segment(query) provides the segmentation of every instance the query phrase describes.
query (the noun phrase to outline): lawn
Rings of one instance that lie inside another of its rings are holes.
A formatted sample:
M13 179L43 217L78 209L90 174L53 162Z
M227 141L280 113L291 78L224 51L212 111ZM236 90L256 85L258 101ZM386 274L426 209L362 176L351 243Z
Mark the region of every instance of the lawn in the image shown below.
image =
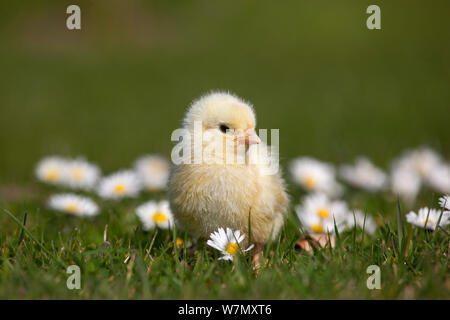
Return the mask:
M10 211L21 221L24 213L28 213L26 225L33 238L26 233L21 236L21 227L2 211L2 220L8 232L2 235L1 285L0 298L80 298L115 299L119 298L174 299L250 298L261 299L374 298L378 299L449 298L448 249L448 231L432 232L404 224L400 238L396 222L396 207L387 205L384 200L377 197L361 200L371 204L369 210L383 212L384 226L380 227L373 236L363 235L362 230L354 230L339 234L335 248L320 248L312 253L297 250L295 244L301 235L295 219L290 218L277 241L268 244L264 254L265 261L258 274L253 270L248 257L241 256L233 262L218 261L219 254L201 242L191 257L189 249L173 246L174 238L181 237L189 244L189 236L184 232L163 230L143 231L133 211L137 204L150 196L126 201L120 204L105 204L100 215L91 219L82 219L47 210L40 200L23 201L8 205ZM65 268L74 263L82 269L81 290L67 290ZM366 286L367 277L366 268L371 265L378 265L381 269L381 290L369 290Z
M334 249L323 248L311 253L298 251L294 243L305 234L300 228L293 209L304 194L288 175L287 166L294 157L308 155L336 164L351 162L357 155L365 155L387 171L392 160L408 148L431 146L448 161L450 157L450 140L448 116L450 96L450 23L447 16L450 7L447 1L435 1L432 6L419 1L379 3L382 11L382 30L368 30L365 25L367 1L290 1L276 6L268 1L214 2L205 1L130 1L128 6L118 1L80 1L83 17L81 31L68 31L65 27L65 6L51 1L3 2L0 6L0 149L0 298L64 299L121 298L177 299L200 298L259 299L335 298L352 299L450 299L449 229L432 232L413 227L404 221L407 211L425 206L436 207L440 194L424 188L415 203L409 206L401 201L399 211L396 197L388 193L366 193L349 188L343 197L351 206L360 208L377 217L380 225L374 235L363 235L362 230L340 233ZM247 256L232 262L216 260L220 256L201 242L191 257L187 249L173 246L175 237L190 239L184 231L143 231L134 212L137 205L149 199L164 199L165 193L142 193L138 198L115 202L96 199L101 206L101 214L89 220L72 217L47 209L46 200L58 189L38 183L34 176L34 167L41 157L53 154L73 157L81 155L98 164L105 174L130 166L137 157L146 153L158 153L169 157L172 146L170 135L179 125L186 108L192 100L213 89L229 90L252 102L258 115L258 128L279 128L281 161L291 198L289 218L278 239L267 246L264 253L265 262L257 274L251 267ZM82 272L82 290L67 290L66 266L78 264ZM366 284L370 264L381 267L381 290L369 290ZM26 232L21 227L26 213ZM4 209L19 219L18 224ZM400 229L398 215L404 223Z

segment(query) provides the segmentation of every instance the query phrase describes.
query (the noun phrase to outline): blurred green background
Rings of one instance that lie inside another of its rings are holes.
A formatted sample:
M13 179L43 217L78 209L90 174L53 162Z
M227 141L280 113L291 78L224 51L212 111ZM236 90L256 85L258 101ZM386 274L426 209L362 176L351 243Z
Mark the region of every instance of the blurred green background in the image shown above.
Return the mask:
M157 152L169 156L171 148L170 134L178 126L187 107L192 100L213 89L229 90L253 103L257 113L259 128L280 128L280 150L284 163L294 156L307 154L335 162L349 161L361 153L371 157L377 164L385 166L405 148L428 144L449 158L450 60L450 1L307 1L293 0L279 2L262 0L218 1L204 0L152 1L136 0L56 1L8 0L0 2L0 184L22 183L32 178L34 165L43 155L56 154L72 156L83 155L109 172L130 165L140 154ZM69 32L66 27L66 6L77 3L81 8L82 30ZM381 30L368 30L366 9L371 3L381 6Z

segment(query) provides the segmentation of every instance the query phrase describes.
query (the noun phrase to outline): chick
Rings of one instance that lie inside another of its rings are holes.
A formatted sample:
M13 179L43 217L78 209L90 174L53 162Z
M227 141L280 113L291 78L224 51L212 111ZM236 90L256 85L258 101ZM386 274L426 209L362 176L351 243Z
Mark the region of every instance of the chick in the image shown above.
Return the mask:
M175 165L172 169L168 184L170 205L179 225L186 229L196 238L208 238L211 233L221 227L242 230L255 246L255 259L259 259L259 253L270 238L275 238L283 225L288 202L288 197L285 191L285 184L279 172L268 174L263 161L249 161L250 147L258 147L267 148L255 132L256 121L253 109L250 105L239 98L228 93L216 92L202 97L194 102L187 112L183 121L183 127L194 137L194 128L200 128L204 137L201 143L203 154L202 162ZM243 161L238 162L238 156L243 154ZM214 150L206 158L207 150Z

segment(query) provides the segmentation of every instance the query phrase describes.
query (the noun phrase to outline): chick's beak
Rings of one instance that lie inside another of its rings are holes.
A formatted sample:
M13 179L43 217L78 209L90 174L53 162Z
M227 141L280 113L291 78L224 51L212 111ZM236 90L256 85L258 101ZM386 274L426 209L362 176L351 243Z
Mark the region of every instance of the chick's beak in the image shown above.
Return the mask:
M249 129L245 131L244 140L246 145L258 144L262 142L261 141L259 137L256 133L254 129Z

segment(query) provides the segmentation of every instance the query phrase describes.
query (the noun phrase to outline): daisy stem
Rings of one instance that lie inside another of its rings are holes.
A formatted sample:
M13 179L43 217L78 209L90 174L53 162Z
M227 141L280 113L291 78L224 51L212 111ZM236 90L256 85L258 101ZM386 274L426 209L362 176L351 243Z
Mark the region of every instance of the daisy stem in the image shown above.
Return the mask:
M158 233L158 229L156 229L153 237L149 246L148 251L150 253L153 247L156 237Z

